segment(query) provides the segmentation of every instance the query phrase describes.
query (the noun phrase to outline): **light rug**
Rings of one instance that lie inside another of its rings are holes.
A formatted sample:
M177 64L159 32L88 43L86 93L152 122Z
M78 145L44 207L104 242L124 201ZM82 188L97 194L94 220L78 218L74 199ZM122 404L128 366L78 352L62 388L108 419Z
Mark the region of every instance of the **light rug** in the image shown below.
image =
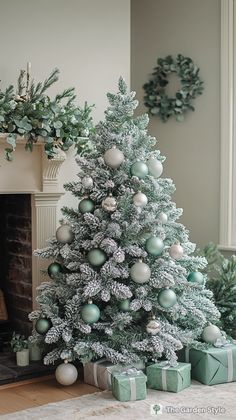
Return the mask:
M84 420L117 419L121 420L152 419L156 418L162 420L197 420L201 419L206 420L218 419L227 420L231 420L236 419L236 382L212 386L202 385L194 381L190 387L178 393L172 393L160 391L148 390L147 400L131 402L120 402L114 399L111 393L107 391L91 394L57 403L53 403L15 413L0 416L2 420Z

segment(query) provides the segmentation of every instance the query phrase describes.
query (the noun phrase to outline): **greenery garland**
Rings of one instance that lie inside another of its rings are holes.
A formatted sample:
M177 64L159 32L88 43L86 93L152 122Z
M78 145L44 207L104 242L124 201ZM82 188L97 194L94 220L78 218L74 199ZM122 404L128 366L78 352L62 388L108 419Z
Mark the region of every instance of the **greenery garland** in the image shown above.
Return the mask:
M51 100L45 93L47 89L53 85L59 78L59 70L55 69L51 74L44 82L40 82L35 85L29 74L21 70L18 80L16 92L12 84L4 91L0 91L0 133L8 133L6 142L10 145L5 150L7 160L12 160L12 156L13 152L16 148L16 140L19 135L26 141L26 150L32 151L34 143L37 143L39 138L43 139L45 152L48 158L53 158L58 148L66 151L74 144L80 154L81 153L90 150L90 145L86 138L89 136L90 132L94 130L91 116L92 106L88 106L86 102L82 108L74 103L76 97L74 88L65 89L61 94L56 95L55 99Z
M176 59L169 55L164 58L159 58L151 78L148 83L145 83L143 87L145 91L144 102L145 105L148 109L151 115L159 115L162 121L166 122L170 116L175 115L177 121L182 122L184 119L184 113L189 109L193 111L195 110L192 104L193 99L195 99L197 95L202 94L204 88L203 83L199 76L199 68L194 63L191 58L178 54ZM176 73L180 80L181 84L181 89L176 92L175 97L169 97L166 93L165 89L168 84L168 76L172 73Z

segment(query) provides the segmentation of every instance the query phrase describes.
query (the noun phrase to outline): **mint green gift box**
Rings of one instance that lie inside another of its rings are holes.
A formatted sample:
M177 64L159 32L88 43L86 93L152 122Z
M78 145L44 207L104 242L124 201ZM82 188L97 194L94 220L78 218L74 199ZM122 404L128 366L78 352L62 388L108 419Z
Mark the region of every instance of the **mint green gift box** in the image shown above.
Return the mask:
M147 386L148 388L160 390L172 392L178 392L190 386L191 382L191 373L190 375L191 367L191 363L179 363L175 366L171 366L166 362L160 362L148 366L146 370L147 378Z
M192 366L191 373L192 371L192 378L204 384L209 385L213 385L223 383L232 382L236 381L236 345L230 344L232 345L226 345L222 347L215 347L213 346L207 349L202 349L186 348L179 352L179 359L182 360L189 361Z
M125 371L117 372L112 373L112 391L113 395L117 400L125 402L129 401L141 400L146 399L147 390L146 392L146 385L147 377L143 372L132 368Z

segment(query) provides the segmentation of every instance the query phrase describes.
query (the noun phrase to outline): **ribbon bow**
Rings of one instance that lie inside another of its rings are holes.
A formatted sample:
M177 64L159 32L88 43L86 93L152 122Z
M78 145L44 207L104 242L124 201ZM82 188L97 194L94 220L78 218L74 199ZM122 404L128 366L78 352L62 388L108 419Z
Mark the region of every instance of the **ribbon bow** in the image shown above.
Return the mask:
M220 337L222 338L217 338L214 344L215 347L220 348L228 346L230 346L232 343L224 337Z
M131 376L132 375L139 375L143 372L139 370L138 370L135 368L129 368L121 372L121 375Z

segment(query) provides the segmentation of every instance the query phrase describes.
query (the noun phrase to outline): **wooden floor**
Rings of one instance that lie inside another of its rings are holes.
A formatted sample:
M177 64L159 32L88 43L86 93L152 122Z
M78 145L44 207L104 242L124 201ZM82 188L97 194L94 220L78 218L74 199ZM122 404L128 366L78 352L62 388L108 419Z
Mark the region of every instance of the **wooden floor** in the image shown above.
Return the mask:
M83 395L93 393L98 391L98 389L92 386L82 383L78 381L71 386L62 386L58 384L53 376L31 380L13 384L0 386L0 415L6 414L50 403L73 398Z

